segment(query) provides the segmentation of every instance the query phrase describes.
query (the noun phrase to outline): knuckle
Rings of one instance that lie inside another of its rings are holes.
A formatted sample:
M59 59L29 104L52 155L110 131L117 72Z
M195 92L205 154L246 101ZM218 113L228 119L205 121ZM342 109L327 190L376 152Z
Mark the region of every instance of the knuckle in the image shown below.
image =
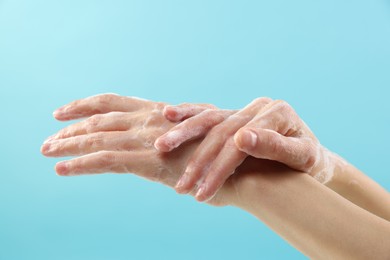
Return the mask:
M276 100L273 105L276 109L280 111L285 113L289 113L289 114L293 112L294 111L290 104L283 100Z
M203 119L204 120L206 120L210 122L218 122L222 121L225 117L224 118L224 114L219 111L211 109L207 109L205 110L199 114L199 117Z
M223 131L223 125L220 124L211 129L208 135L207 134L207 138L210 138L210 140L217 140L224 136L225 131Z
M316 149L313 145L309 145L306 152L307 156L307 158L303 165L304 171L308 172L312 170L315 165L317 161L317 153Z
M216 114L216 111L208 108L204 110L200 115L201 115L208 118L209 117L211 117Z
M187 103L181 103L175 106L172 107L180 108L184 108L193 107L194 105L195 104Z
M153 148L155 142L159 136L158 134L150 134L145 137L144 144L145 148Z
M155 126L160 124L162 120L162 117L158 114L159 115L151 113L153 114L150 114L148 118L143 122L145 122L144 125L148 127Z
M287 131L291 131L293 132L297 130L295 129L288 129L293 126L294 126L297 121L299 118L295 111L290 104L285 101L281 100L277 100L270 104L267 113L268 111L268 116L272 117L274 121L274 122L278 122L279 126Z
M269 103L273 100L271 98L265 97L257 97L259 98L255 98L252 102L256 104L264 105Z
M104 104L108 101L105 101L108 99L106 94L102 94L104 95L100 95L95 97L98 104Z
M161 118L162 116L162 112L165 106L166 105L161 105L157 104L155 109L154 109L150 112L150 116L151 115L154 117Z
M226 141L225 146L226 148L238 150L234 140L233 138L230 138Z
M88 147L99 148L103 147L104 141L104 139L101 133L98 133L86 139L86 144Z
M159 112L163 110L167 105L166 103L162 102L155 102L154 106L155 110L159 111Z
M115 100L118 96L114 94L104 94L97 96L98 103L105 105L103 104L109 104Z
M98 114L97 114L95 115L94 115L87 119L88 124L89 124L93 126L94 126L98 125L102 118L102 115Z
M96 104L95 112L98 113L103 112L101 111L111 110L109 109L112 104L116 102L119 96L118 96L114 94L104 94L93 97L95 98L94 100Z
M71 137L74 135L74 130L72 129L64 129L63 132L59 133L58 139L59 137L59 139Z
M114 153L106 151L101 151L99 155L99 163L100 167L107 167L113 165L115 162L116 157Z
M102 120L103 116L99 114L97 114L88 118L86 122L87 126L87 132L90 132L97 128Z
M269 149L270 153L279 153L281 150L283 145L282 144L280 139L272 135L269 135L267 139L268 146L266 147Z
M236 114L239 110L220 110L220 114L222 115L224 119L226 119Z
M212 104L203 104L202 106L208 109L213 109L213 110L217 109L217 106L216 106Z
M221 110L218 111L214 110L215 112L213 118L214 121L218 123L221 122L222 122L234 114L235 114L235 113L231 111Z

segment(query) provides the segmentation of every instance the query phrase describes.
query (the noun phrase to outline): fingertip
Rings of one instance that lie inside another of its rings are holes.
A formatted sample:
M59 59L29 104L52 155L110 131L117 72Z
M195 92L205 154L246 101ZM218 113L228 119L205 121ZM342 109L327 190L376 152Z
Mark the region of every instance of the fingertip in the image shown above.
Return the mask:
M46 142L41 146L40 150L41 154L45 156L49 156L48 155L50 148L51 144L47 142Z
M189 192L189 190L187 188L183 187L177 187L176 185L175 190L178 194L188 194Z
M206 183L202 183L197 192L195 196L195 199L199 202L204 202L208 200L209 200L210 197L208 193L210 192Z
M52 115L55 119L60 120L62 115L62 113L61 109L59 109L55 110L52 114Z
M57 139L57 134L53 134L55 135L52 135L48 137L44 140L43 144L45 144L52 141L53 140Z
M163 114L166 118L172 122L177 122L181 120L182 119L181 116L175 107L169 105L164 107Z
M236 146L241 150L250 150L256 147L258 139L257 133L250 129L244 129L242 130L241 130L235 134L234 139Z
M75 102L63 106L55 110L52 114L55 119L59 121L67 121L77 119L84 116L85 113L83 112L78 111L77 106L72 105L77 101L73 101Z
M66 116L66 111L67 113L70 107L70 106L71 105L67 104L65 105L64 105L58 108L52 113L53 117L59 120L60 120Z
M64 161L62 162L57 163L55 167L55 172L56 170L57 175L62 176L66 176L69 171L69 166L67 162Z
M202 193L199 193L199 190L198 192L195 196L195 198L198 202L202 202L206 200L204 195L202 191Z
M192 169L188 167L187 168L186 170L177 183L175 187L176 192L180 194L186 194L190 193L193 189L194 185L192 181L193 181L191 177L191 173L189 169Z
M170 152L172 150L170 146L166 144L165 139L160 137L160 138L157 139L154 143L154 145L155 149L161 152Z
M69 118L69 114L68 116L63 109L59 109L55 110L52 114L55 119L59 121L67 121L72 119L73 118Z

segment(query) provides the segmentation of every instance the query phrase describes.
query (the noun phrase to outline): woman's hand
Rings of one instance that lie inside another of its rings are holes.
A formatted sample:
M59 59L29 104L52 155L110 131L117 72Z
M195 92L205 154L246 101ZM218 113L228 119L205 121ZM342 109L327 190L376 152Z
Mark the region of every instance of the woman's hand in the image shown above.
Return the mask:
M319 142L313 133L300 118L289 104L283 101L274 101L268 98L257 98L243 109L237 112L233 111L220 110L197 105L186 104L177 106L167 106L164 111L164 115L172 121L187 119L156 140L155 146L159 150L165 152L171 151L186 141L207 135L190 160L185 172L176 186L176 190L181 193L188 193L198 186L196 197L200 202L211 198L248 155L258 158L276 161L280 162L296 170L306 172L322 183L325 183L331 179L336 162L341 159L327 151Z
M136 171L143 174L147 178L158 181L167 182L168 175L163 173L167 171L160 166L164 165L158 160L160 156L150 156L155 153L152 145L155 138L173 125L163 118L160 111L165 104L110 94L104 94L76 101L56 110L53 114L56 119L63 121L88 117L87 119L69 126L61 130L56 134L48 138L44 143L41 150L44 155L52 157L75 156L82 156L71 160L56 164L56 170L59 175L65 176L106 172L132 172Z
M153 144L157 138L172 128L176 124L166 120L162 113L165 103L148 101L130 97L125 97L112 94L103 94L72 102L54 112L54 118L63 121L88 117L87 119L64 128L54 135L48 138L41 147L41 152L46 156L52 157L75 156L77 158L57 163L56 168L57 175L66 176L111 172L118 173L134 173L147 179L165 184L172 187L178 180L190 156L198 144L194 142L182 147L171 153L161 153L154 148ZM215 199L208 202L213 205L225 205L231 203L231 198L236 193L231 191L231 185L227 183Z

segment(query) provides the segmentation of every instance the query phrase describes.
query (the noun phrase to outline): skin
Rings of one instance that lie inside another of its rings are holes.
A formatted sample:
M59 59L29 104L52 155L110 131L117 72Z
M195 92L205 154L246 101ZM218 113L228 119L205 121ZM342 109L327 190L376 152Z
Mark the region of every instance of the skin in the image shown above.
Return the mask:
M307 173L315 179L355 204L385 219L390 221L390 207L383 201L389 201L389 193L359 170L339 156L329 151L321 145L312 132L287 103L282 101L274 101L268 98L258 98L241 111L228 111L208 107L202 104L185 104L174 106L166 106L164 110L164 116L172 122L182 122L157 139L155 145L158 150L165 152L170 151L187 141L181 137L190 129L205 126L196 136L185 134L188 140L206 136L203 141L189 161L187 169L175 187L178 193L186 193L195 187L197 191L195 196L198 201L203 201L211 198L242 161L249 156L277 161L299 171ZM215 120L217 113L224 112L224 120ZM176 134L174 139L169 139L173 130ZM198 190L196 183L203 182ZM186 114L182 118L178 116ZM189 111L194 111L191 115ZM246 116L253 119L244 118Z
M176 124L166 120L162 113L165 103L142 100L110 94L106 94L75 101L56 110L53 115L57 120L64 121L85 118L87 119L66 127L48 138L41 147L42 154L49 157L76 156L73 159L56 163L55 170L59 176L73 176L85 174L94 174L110 172L117 173L134 173L141 177L173 187L179 178L184 167L187 163L189 157L195 147L195 143L189 143L186 147L180 148L171 153L161 153L154 148L153 144L158 137L165 133ZM220 194L208 203L217 206L227 205L229 200L226 191L231 186L228 182L221 190Z
M236 169L236 173L229 178L208 203L215 206L230 205L238 207L251 213L265 223L307 256L318 259L367 259L375 255L375 259L385 259L389 257L390 226L389 222L359 207L342 197L307 174L295 171L277 162L249 157ZM59 120L68 120L87 117L87 119L62 129L43 144L41 150L44 155L54 157L73 155L79 157L56 164L56 171L61 176L69 176L107 172L130 173L171 186L175 185L193 153L199 145L200 139L189 142L170 153L163 153L156 150L151 144L159 137L177 124L167 121L161 112L166 104L148 101L142 101L115 95L101 95L74 102L55 112L54 116ZM135 143L125 145L121 142Z
M211 198L241 163L249 156L281 162L292 168L309 174L322 183L328 182L332 177L336 164L344 163L342 159L334 155L322 146L313 133L294 111L286 102L278 100L274 101L269 98L257 98L243 109L237 112L211 109L198 105L192 105L191 111L197 111L190 116L188 112L192 104L184 104L176 107L172 106L166 108L164 114L170 120L173 111L176 115L174 119L178 119L177 115L186 114L186 120L159 138L155 144L156 148L163 152L171 151L186 141L199 137L207 136L191 158L184 174L177 184L176 189L179 193L186 193L194 189L197 183L201 183L196 194L197 201L204 201ZM190 131L190 129L200 129L201 131ZM219 116L223 113L224 117Z

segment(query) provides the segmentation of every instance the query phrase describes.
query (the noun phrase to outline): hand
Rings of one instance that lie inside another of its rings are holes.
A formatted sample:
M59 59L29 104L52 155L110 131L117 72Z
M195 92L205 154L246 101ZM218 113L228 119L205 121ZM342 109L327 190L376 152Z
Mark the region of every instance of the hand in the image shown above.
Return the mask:
M110 172L119 173L134 173L147 179L165 184L172 187L177 181L185 166L190 155L197 145L196 141L168 154L159 152L152 146L156 139L177 124L167 121L162 114L165 103L142 100L130 97L126 97L110 94L104 94L72 102L54 112L54 118L63 121L88 117L87 119L69 126L61 130L56 134L48 138L42 146L40 151L46 156L52 157L73 156L80 156L73 159L57 163L56 170L59 176L70 176ZM227 182L216 197L208 203L215 205L223 205L230 204L236 192L232 192L232 185Z
M56 165L56 170L59 175L66 176L91 173L114 172L131 172L136 171L149 179L165 182L169 182L167 171L162 168L163 164L152 148L153 141L158 135L165 132L158 127L169 129L173 124L166 121L161 115L161 110L166 104L109 94L105 94L75 101L53 112L55 118L62 121L90 117L85 120L62 129L55 135L48 138L40 149L44 155L52 157L73 156L83 156L72 160L61 162ZM153 163L149 158L153 158Z
M172 150L186 141L207 135L190 160L185 172L177 184L175 189L180 193L186 193L193 190L195 186L199 186L196 195L197 200L202 201L206 200L213 196L223 184L248 155L258 158L276 161L280 162L294 169L308 173L322 183L325 183L331 179L337 158L325 149L321 145L312 132L289 105L283 101L274 101L268 98L257 98L243 109L237 112L212 109L203 106L186 104L177 106L167 106L164 111L165 116L170 120L172 113L176 115L175 120L182 120L178 115L185 114L187 119L156 140L155 147L161 151L167 152Z

